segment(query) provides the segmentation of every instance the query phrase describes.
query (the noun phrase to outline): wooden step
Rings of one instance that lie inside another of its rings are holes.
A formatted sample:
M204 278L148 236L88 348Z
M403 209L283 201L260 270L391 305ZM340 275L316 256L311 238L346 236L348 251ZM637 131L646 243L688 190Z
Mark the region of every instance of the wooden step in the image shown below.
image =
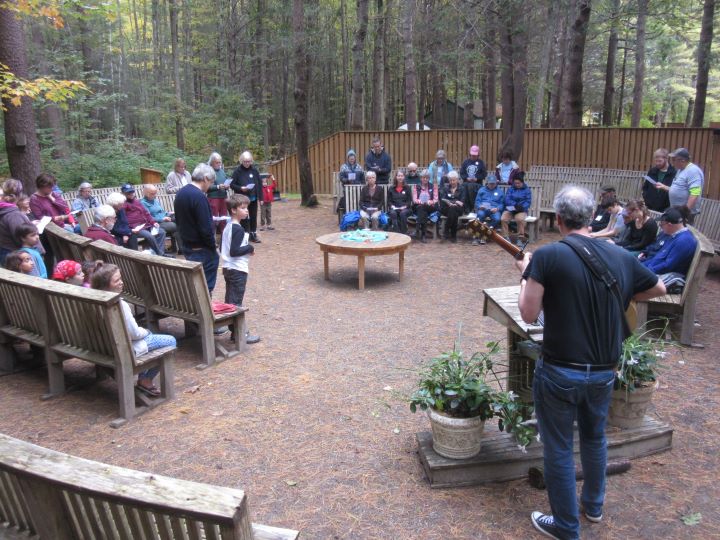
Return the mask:
M542 444L535 441L527 447L525 454L520 450L511 435L495 431L495 425L487 424L480 453L473 458L461 460L447 459L435 453L432 447L432 436L430 432L421 432L416 434L421 462L432 488L457 487L512 480L527 477L529 467L543 467ZM671 450L673 429L668 425L646 415L641 427L630 429L608 428L608 460L633 459ZM575 451L576 463L579 464L579 443L576 435L575 440Z

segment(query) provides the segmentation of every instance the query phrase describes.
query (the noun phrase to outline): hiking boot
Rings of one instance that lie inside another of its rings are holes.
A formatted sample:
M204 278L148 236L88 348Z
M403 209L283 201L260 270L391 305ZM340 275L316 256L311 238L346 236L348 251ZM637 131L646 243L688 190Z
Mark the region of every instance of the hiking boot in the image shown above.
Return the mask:
M536 530L548 537L558 540L563 540L557 527L554 523L554 519L552 515L546 515L538 511L534 511L531 515L531 520Z

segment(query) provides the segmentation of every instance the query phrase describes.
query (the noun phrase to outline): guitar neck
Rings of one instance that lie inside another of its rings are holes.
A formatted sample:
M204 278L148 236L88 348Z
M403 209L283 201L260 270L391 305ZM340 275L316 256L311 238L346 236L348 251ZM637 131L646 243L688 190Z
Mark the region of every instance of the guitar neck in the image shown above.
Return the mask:
M511 242L501 236L495 229L490 229L489 238L494 242L517 260L523 259L524 255L523 249L517 246Z

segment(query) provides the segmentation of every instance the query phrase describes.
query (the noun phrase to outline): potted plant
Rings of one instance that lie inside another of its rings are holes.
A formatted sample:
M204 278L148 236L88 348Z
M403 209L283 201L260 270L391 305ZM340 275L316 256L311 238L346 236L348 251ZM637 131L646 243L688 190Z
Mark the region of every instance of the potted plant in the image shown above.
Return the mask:
M608 418L608 425L623 428L633 428L641 425L652 398L656 386L659 366L658 360L665 355L665 341L653 338L650 330L641 329L626 339L623 344L622 353L616 377Z
M514 393L499 390L492 386L489 380L491 376L501 385L493 370L493 357L498 354L500 348L497 342L488 343L488 352L475 352L470 358L465 358L456 341L452 351L443 353L432 359L421 372L417 389L409 398L411 412L416 412L418 408L426 410L431 423L434 449L438 454L451 459L464 459L474 456L480 451L482 434L485 421L497 416L499 429L514 434L522 451L530 443L535 434L534 428L524 423L532 412L532 407L519 401Z

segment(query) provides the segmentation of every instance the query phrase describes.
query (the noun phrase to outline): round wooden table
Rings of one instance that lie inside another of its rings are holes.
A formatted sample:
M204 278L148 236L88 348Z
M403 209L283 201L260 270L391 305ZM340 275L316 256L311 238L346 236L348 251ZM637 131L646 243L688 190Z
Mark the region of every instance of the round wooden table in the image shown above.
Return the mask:
M410 237L404 234L389 232L387 239L375 242L361 242L349 241L341 239L342 232L323 235L315 239L324 255L324 275L326 280L330 280L329 271L329 254L350 255L358 256L358 288L363 291L365 282L365 257L372 256L399 254L399 279L402 279L404 268L404 253L412 241Z

